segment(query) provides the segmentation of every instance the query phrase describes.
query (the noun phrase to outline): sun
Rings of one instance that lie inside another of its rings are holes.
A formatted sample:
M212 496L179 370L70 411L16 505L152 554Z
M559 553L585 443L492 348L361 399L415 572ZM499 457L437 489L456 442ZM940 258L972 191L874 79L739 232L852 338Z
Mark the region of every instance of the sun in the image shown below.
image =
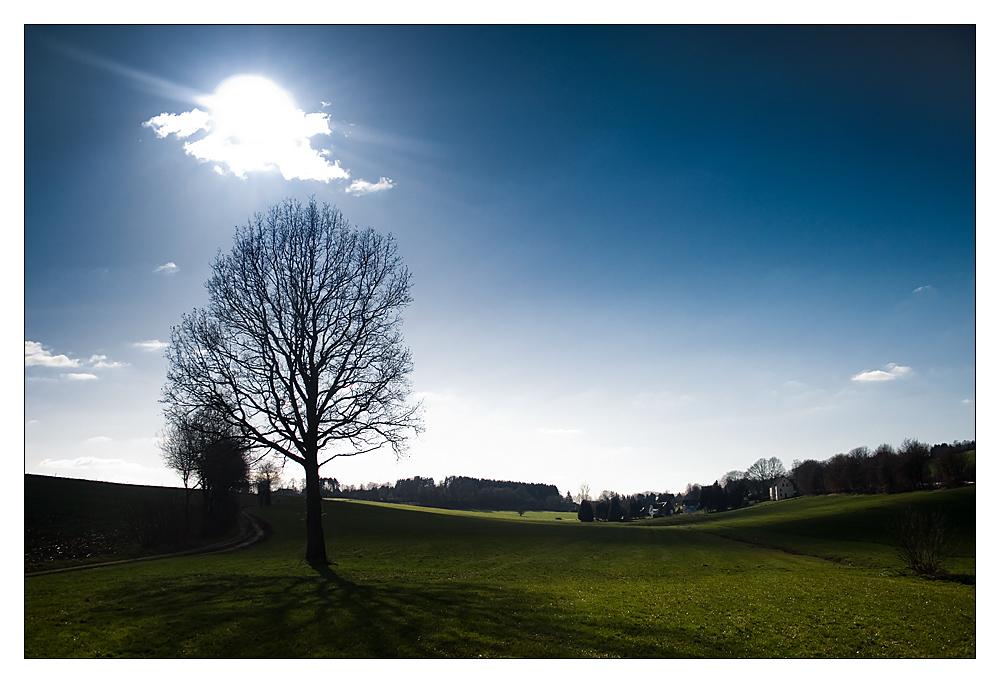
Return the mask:
M242 144L264 143L271 140L297 136L300 131L303 114L296 106L290 94L272 81L262 76L250 75L236 75L223 80L212 95L202 97L202 103L207 106L214 123L214 130L226 138Z
M315 112L307 113L298 107L290 93L271 80L261 75L240 74L229 77L220 83L213 93L196 98L198 108L178 114L163 113L145 122L161 138L172 135L185 140L183 146L186 153L203 161L215 162L214 169L221 175L232 174L244 180L249 172L280 172L285 179L317 180L324 182L350 179L350 171L340 166L339 160L330 160L334 148L313 148L313 137L331 135L333 125L327 113ZM375 184L356 179L346 191L357 194L388 189L393 184L388 179Z

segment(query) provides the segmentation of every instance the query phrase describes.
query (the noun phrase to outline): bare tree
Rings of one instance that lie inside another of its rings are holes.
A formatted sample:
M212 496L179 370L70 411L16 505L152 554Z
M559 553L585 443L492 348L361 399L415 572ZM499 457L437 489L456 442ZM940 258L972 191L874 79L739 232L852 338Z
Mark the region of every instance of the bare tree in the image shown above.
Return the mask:
M271 503L271 493L273 486L278 480L282 470L280 465L272 459L264 459L259 462L254 469L253 475L253 479L259 499L260 506L269 506Z
M158 440L163 461L166 466L178 473L181 477L185 490L189 491L192 484L197 485L196 477L198 468L199 450L190 442L188 433L183 424L178 422L170 422Z
M214 407L255 446L270 449L304 468L306 487L307 562L328 562L321 516L320 467L336 458L370 452L388 445L400 456L405 450L407 435L421 431L420 404L409 406L411 355L401 339L401 310L410 303L410 274L400 260L393 237L350 227L337 209L311 201L306 205L290 199L253 218L236 232L231 253L217 255L207 287L210 299L207 308L193 310L172 331L167 379L162 395L168 416Z
M189 490L190 486L208 491L215 486L215 475L223 449L219 443L237 440L239 435L214 409L202 408L183 414L176 414L169 417L166 429L160 440L161 454L165 464L180 475L185 489Z
M160 441L161 453L165 464L179 473L185 487L184 528L186 534L193 533L190 503L192 486L203 491L203 515L198 533L223 533L237 521L239 504L232 494L244 490L248 483L250 452L248 441L214 409L202 408L183 415L177 414L168 417L167 427Z
M767 459L763 458L758 459L746 472L746 476L757 496L764 496L772 482L778 478L785 475L786 471L781 460L776 457Z
M902 443L898 451L901 475L913 491L925 488L925 476L931 460L929 445L907 437Z
M742 471L734 470L728 472L716 482L723 488L727 487L730 483L734 483L747 478L747 473Z

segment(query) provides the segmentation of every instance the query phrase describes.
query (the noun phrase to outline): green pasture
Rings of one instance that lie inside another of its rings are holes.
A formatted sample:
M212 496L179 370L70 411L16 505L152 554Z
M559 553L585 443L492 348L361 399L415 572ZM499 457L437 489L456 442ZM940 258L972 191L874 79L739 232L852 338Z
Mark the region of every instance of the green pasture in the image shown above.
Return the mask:
M273 532L263 543L226 554L177 558L25 578L25 657L716 657L975 657L975 582L931 580L906 573L879 536L882 505L939 503L973 526L961 530L963 554L949 570L974 574L974 488L926 494L856 498L843 496L793 500L736 512L636 523L580 523L565 513L469 513L337 500L325 501L325 525L333 566L317 568L299 562L304 549L304 504L296 498L255 511Z
M943 515L952 535L952 556L944 567L951 573L971 578L975 576L975 486L963 488L892 495L829 495L762 503L746 509L717 514L684 515L645 522L654 525L682 525L751 543L819 557L851 565L891 569L899 566L889 530L891 521L908 509L927 514L935 512Z

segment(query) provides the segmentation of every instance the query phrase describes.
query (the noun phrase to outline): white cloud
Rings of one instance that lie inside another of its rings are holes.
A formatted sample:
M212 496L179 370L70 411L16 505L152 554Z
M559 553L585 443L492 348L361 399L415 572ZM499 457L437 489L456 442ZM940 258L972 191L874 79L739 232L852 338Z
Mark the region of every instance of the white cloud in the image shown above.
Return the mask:
M104 467L115 467L126 466L130 465L123 459L113 459L90 457L83 456L71 459L46 459L40 462L38 466L48 469L88 469Z
M378 183L373 183L359 179L352 182L350 186L345 189L345 192L357 195L369 194L384 191L393 188L394 184L392 180L385 177L381 177Z
M133 346L145 351L159 351L166 348L169 344L155 339L153 340L149 340L133 343Z
M109 369L127 367L127 363L111 361L108 361L106 355L92 355L89 361L94 369Z
M929 285L924 285L926 286L921 286L913 290L912 294L917 294L917 293L933 291L933 288Z
M876 370L863 372L851 377L852 381L865 382L878 382L895 380L908 375L912 373L912 368L905 366L901 366L894 363L891 363L885 366L883 370Z
M41 343L26 340L24 343L25 357L25 366L64 367L78 367L80 362L78 359L72 359L64 355L54 355L49 351L44 349Z
M100 444L107 443L113 441L110 437L102 436L97 436L86 439L86 443L91 444Z
M55 355L45 349L41 343L30 341L25 341L25 366L37 366L59 368L80 368L83 360L70 358L65 355ZM127 367L127 363L109 361L107 356L94 354L84 363L94 369L109 369ZM61 377L72 380L84 380L97 379L97 376L89 373L64 373Z
M196 108L191 111L178 114L163 113L143 123L143 126L152 128L158 138L164 138L171 134L181 138L189 137L201 130L210 130L211 116L207 113Z
M202 161L217 162L216 170L226 169L239 178L245 178L247 173L277 170L287 179L317 180L324 182L349 179L350 173L312 147L311 137L333 133L326 113L306 113L296 107L288 93L267 79L257 76L242 75L228 78L219 85L214 94L200 98L210 111L197 109L179 114L163 113L143 123L161 138L173 135L182 140L204 130L204 137L185 142L183 146L186 153Z
M584 430L572 428L544 428L540 427L535 429L535 432L543 436L564 437L572 437L577 436L583 433Z
M168 262L155 268L154 273L161 273L169 275L175 273L179 271L179 267L173 262Z

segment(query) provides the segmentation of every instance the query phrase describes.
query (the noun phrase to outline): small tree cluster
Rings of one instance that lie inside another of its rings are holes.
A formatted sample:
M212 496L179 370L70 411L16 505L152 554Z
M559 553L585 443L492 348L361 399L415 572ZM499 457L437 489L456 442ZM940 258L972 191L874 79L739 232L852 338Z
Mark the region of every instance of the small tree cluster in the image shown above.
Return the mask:
M232 497L234 493L248 491L250 483L250 449L247 443L224 418L212 409L200 409L187 414L175 414L170 421L160 443L162 456L166 465L179 473L186 489L190 487L201 489L204 493L204 505L206 516L202 531L206 533L222 533L235 523L238 510L238 501ZM190 516L189 495L185 499L185 519Z

